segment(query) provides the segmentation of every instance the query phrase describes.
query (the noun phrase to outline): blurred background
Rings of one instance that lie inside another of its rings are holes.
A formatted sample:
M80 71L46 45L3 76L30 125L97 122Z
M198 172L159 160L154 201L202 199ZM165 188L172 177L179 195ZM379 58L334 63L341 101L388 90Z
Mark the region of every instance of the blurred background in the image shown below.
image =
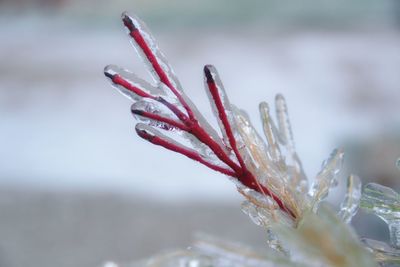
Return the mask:
M261 0L240 1L218 0L189 1L133 0L100 1L54 0L0 0L0 267L99 266L106 261L129 262L172 248L189 246L192 234L199 231L260 247L264 246L264 232L252 223L240 210L241 198L229 180L183 157L150 145L136 136L129 101L112 89L103 75L103 67L112 63L125 67L144 77L150 78L130 44L120 21L120 14L126 10L138 15L148 24L181 81L187 93L209 119L213 120L203 87L202 66L211 63L218 68L232 102L247 110L259 129L257 106L262 99L272 104L276 93L283 93L287 99L298 152L308 175L312 177L318 172L321 163L335 147L343 146L346 150L347 173L359 174L365 182L374 181L400 190L400 173L394 164L400 153L400 0L283 1ZM387 240L387 229L376 217L360 213L353 223L360 234L381 240ZM340 192L332 200L341 198Z

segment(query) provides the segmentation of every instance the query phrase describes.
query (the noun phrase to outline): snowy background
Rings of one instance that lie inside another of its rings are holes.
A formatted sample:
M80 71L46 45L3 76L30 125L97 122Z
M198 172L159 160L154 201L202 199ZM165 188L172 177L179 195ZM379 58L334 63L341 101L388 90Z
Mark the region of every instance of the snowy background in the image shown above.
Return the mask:
M296 4L284 5L278 1L200 1L150 1L84 1L4 1L0 2L0 148L0 266L97 266L106 260L129 261L153 254L163 249L189 245L190 233L199 230L262 246L260 231L240 211L240 197L229 180L183 157L151 145L135 136L129 101L112 89L103 75L103 67L111 63L126 67L144 77L150 78L129 43L120 21L120 11L131 10L148 23L188 94L208 119L213 120L203 87L202 66L211 63L218 68L232 102L248 111L256 125L260 128L257 107L262 99L272 104L276 93L283 93L287 99L297 147L307 173L311 177L317 173L321 163L336 146L346 147L349 171L359 174L365 181L373 180L399 189L399 174L393 164L400 153L400 6L399 1L323 1L317 5L312 1L301 1ZM360 220L356 221L360 233L367 227ZM367 217L373 225L380 225L374 217Z

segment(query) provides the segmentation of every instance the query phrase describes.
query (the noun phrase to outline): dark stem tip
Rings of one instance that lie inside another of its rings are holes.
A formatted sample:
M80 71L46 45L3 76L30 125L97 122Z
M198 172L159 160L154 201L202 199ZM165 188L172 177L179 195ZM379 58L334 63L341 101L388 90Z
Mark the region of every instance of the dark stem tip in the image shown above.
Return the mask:
M132 105L131 109L131 113L137 115L141 116L142 114L143 116L144 111L143 110L135 109Z
M214 82L214 80L211 70L211 69L215 68L211 65L205 65L204 68L204 74L206 78L207 83L212 82Z
M129 30L129 31L133 32L131 31L137 30L137 28L132 17L126 12L125 11L122 15L122 19L123 23Z

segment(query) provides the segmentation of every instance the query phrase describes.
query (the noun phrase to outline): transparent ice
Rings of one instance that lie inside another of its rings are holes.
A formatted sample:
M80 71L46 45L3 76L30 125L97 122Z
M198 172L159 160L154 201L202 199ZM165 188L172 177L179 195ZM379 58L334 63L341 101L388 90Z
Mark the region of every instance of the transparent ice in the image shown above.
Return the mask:
M347 179L347 184L345 197L343 201L340 206L340 210L338 214L339 217L346 223L350 223L353 217L354 217L358 210L361 197L362 186L361 181L359 177L355 175L350 175Z
M384 266L393 266L393 264L400 264L400 195L391 188L374 183L369 183L364 188L360 205L362 209L379 217L387 224L389 230L390 244L387 244L383 242L364 238L363 241L367 247L375 256L378 261ZM397 159L396 165L399 161Z
M264 136L258 133L246 112L230 102L216 68L210 65L204 67L205 88L214 114L218 122L219 130L213 129L183 90L178 78L143 22L136 17L124 13L122 18L134 47L144 62L153 79L151 84L125 69L112 65L107 66L104 71L113 86L134 102L131 108L133 114L141 122L136 125L138 135L152 143L184 155L229 176L245 199L241 208L255 224L265 228L268 251L261 254L245 247L201 237L190 249L163 254L142 262L140 266L174 266L191 267L222 266L325 266L329 267L356 266L377 266L372 256L382 264L394 263L399 259L400 237L399 218L400 214L399 195L389 188L375 184L367 184L361 196L361 180L355 175L348 176L346 191L337 213L323 203L331 190L339 184L345 154L342 149L335 149L327 159L314 179L309 179L304 172L300 158L296 150L286 99L279 93L275 98L275 114L271 114L270 104L264 102L260 103L259 110ZM362 208L382 218L389 225L391 245L368 239L359 241L349 224L356 213L360 203Z

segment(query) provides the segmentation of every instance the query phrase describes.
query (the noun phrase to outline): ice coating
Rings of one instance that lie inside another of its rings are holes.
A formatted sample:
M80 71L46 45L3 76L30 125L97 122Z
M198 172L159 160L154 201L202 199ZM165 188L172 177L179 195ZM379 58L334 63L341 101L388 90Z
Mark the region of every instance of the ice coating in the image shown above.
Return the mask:
M282 95L278 94L275 99L276 110L278 121L278 125L282 142L283 143L287 145L289 151L294 151L295 149L292 131L287 108L286 101Z
M288 110L285 98L280 94L278 94L275 99L275 103L278 123L279 133L278 137L282 144L286 149L287 156L286 157L286 164L288 165L288 169L291 173L290 177L292 186L302 193L306 192L308 185L308 181L306 176L305 176L301 161L296 152L292 129L289 117Z
M392 189L375 183L368 183L364 188L361 201L361 206L363 209L376 215L386 222L389 228L391 245L396 248L400 248L400 203L399 194Z
M231 105L218 73L215 67L211 65L204 66L204 79L207 95L212 108L213 112L216 117L218 123L225 143L231 147L231 142L228 131L232 128L235 130L235 127L228 127L227 123L232 126L236 124L232 115L232 110Z
M111 65L106 68L104 73L111 81L114 87L133 100L131 110L135 117L143 123L136 124L136 131L139 136L152 143L183 155L232 178L240 192L246 199L242 206L244 212L250 216L255 223L266 228L268 235L267 240L270 247L276 249L280 243L271 227L276 223L295 229L300 227L305 214L310 211L317 212L319 204L327 196L329 189L337 183L336 179L342 166L343 150L336 150L324 164L310 188L295 148L286 102L281 94L275 97L276 121L271 117L269 105L264 102L260 104L259 109L266 142L257 131L244 111L231 104L215 67L207 64L204 68L205 86L212 108L220 129L213 129L189 98L185 95L179 82L171 67L142 22L136 18L125 13L123 17L124 24L138 53L143 59L155 82L152 84L121 68ZM344 221L350 221L356 212L359 195L359 180L352 176L348 181L347 193L339 214ZM190 263L199 264L196 259Z
M340 210L338 214L339 216L344 222L349 224L357 212L358 210L361 197L361 188L362 186L361 181L359 177L355 175L350 175L347 179L347 181L346 194L344 199L340 206Z
M383 242L366 238L362 238L361 241L367 249L368 250L373 254L375 258L380 264L380 266L385 266L383 267L390 266L398 266L400 263L400 250L394 248Z
M314 181L311 189L310 194L313 198L314 208L316 210L320 201L327 197L328 194L331 187L337 186L337 179L338 175L342 168L343 164L344 157L344 153L342 149L335 149L331 154L329 158L322 163L321 171L317 175Z
M161 94L161 91L146 81L136 76L135 74L115 65L109 65L104 68L104 73L110 80L113 86L120 92L125 96L134 101L140 100L142 98L147 98Z
M234 176L234 173L229 170L217 165L212 161L207 158L205 158L195 150L187 147L184 145L165 135L150 126L142 123L138 123L135 128L138 135L144 139L152 143L181 154L186 156L214 170L230 176Z
M158 84L154 86L123 69L115 66L108 66L105 71L106 75L118 89L135 101L132 107L132 113L141 121L164 130L174 130L190 142L192 148L187 147L178 142L173 143L173 138L166 139L162 136L158 136L154 140L142 131L138 131L139 135L149 141L157 140L164 147L182 154L189 153L190 157L200 162L199 158L214 169L218 166L218 170L239 180L244 185L265 195L271 197L281 210L287 213L294 219L307 209L308 202L308 195L300 199L298 194L304 193L307 189L307 179L303 172L300 161L295 150L292 131L288 115L286 103L282 95L276 95L276 107L279 129L276 128L269 114L269 109L266 103L260 105L260 111L267 140L268 147L255 130L247 116L244 112L231 105L216 69L210 65L205 65L204 72L207 91L214 113L218 119L223 139L219 137L190 100L183 92L178 80L170 66L141 21L134 17L124 14L123 21L139 53L148 64L153 76ZM286 157L281 154L281 147L285 149Z
M288 177L286 169L283 170L268 158L267 146L261 137L253 127L247 115L241 110L234 106L232 108L238 131L245 146L240 151L244 160L250 171L252 171L256 176L259 183L266 186L283 199L287 205L295 214L300 213L296 204L295 196L292 191L292 188L288 187Z
M270 115L269 109L269 105L265 102L261 102L259 106L259 110L263 127L264 134L269 145L268 154L272 161L277 164L282 165L283 165L283 160L279 146L277 138L278 132L274 123Z
M235 121L237 132L240 136L243 143L243 148L240 149L242 157L245 159L245 163L249 166L253 165L255 166L251 169L253 172L264 173L268 170L267 150L264 142L258 134L252 125L248 118L247 114L237 108L238 107L232 106L232 116Z
M142 100L136 102L131 105L131 111L134 116L139 120L151 126L154 126L164 130L170 130L181 129L185 127L182 123L178 121L174 115L168 112L162 104L158 102L146 100Z
M161 81L168 86L174 87L178 92L182 92L182 88L179 81L176 76L172 68L168 62L164 55L159 48L154 38L143 22L137 17L124 12L122 15L122 19L124 24L128 31L128 33L132 38L131 42L138 54L140 54L142 59L147 67L148 71L152 74L153 79L157 82Z

